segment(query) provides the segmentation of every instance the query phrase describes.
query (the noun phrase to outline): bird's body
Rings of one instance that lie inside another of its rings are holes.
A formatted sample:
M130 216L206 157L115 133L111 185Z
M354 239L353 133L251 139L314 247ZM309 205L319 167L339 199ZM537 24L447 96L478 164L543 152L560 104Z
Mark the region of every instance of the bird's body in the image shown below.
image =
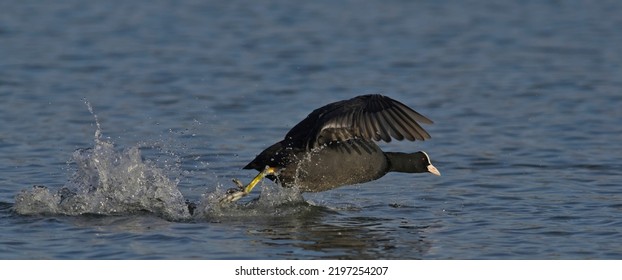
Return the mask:
M384 153L374 141L389 142L393 139L401 140L406 139L411 141L429 139L430 135L420 126L419 122L429 124L433 122L402 103L381 95L365 95L346 100L332 103L315 110L288 132L284 139L267 148L243 168L263 171L245 189L246 194L264 175L286 187L296 187L305 192L316 192L328 190L341 186L366 182L377 179L392 171L413 173L426 172L441 175L431 163L426 152L407 153Z
M387 172L389 163L386 156L374 142L361 140L348 140L344 142L333 142L308 150L304 148L288 148L283 142L279 142L268 148L253 161L244 168L262 171L266 165L279 167L278 175L269 175L268 178L275 180L287 187L296 187L305 192L316 192L325 191L340 186L361 183L377 179L381 177Z

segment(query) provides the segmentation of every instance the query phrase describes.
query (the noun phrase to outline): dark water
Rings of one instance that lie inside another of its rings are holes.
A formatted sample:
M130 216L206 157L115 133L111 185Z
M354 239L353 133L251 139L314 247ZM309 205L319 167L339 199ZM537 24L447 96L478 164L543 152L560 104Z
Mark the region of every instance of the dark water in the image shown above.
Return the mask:
M0 2L0 259L334 259L622 259L622 33L622 5L620 1L346 1L261 1L11 1ZM387 151L427 151L444 176L391 174L377 181L316 194L296 194L267 182L236 206L221 207L215 202L237 177L246 182L256 173L240 169L261 150L281 138L290 128L314 109L324 104L366 93L382 93L404 102L436 122L427 128L433 139L425 142L395 142L381 146ZM185 199L198 203L197 214L192 216L185 210ZM102 129L84 101L91 103Z

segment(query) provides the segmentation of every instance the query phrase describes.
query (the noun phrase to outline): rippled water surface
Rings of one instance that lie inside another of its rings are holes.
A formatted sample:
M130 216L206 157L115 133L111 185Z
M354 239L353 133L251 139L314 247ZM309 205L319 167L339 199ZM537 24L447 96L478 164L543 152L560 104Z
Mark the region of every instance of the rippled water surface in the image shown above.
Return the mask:
M66 1L0 3L0 249L0 259L618 259L622 258L622 32L622 4L618 1L369 1L260 1ZM257 173L240 168L318 106L362 94L383 93L403 102L436 122L427 128L433 139L425 142L394 142L380 145L387 151L426 151L444 176L424 174L390 174L376 181L315 194L298 194L267 181L236 205L220 206L217 201L236 177L245 182ZM198 206L193 216L187 211L186 199Z

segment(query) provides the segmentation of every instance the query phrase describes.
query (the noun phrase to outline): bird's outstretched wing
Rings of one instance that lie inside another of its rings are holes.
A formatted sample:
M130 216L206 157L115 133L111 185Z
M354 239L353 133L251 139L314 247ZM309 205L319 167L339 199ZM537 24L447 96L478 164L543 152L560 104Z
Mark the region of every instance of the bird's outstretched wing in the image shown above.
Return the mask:
M292 146L305 147L315 147L333 141L346 141L350 139L361 139L390 142L391 139L402 140L406 139L410 141L429 139L430 135L421 127L420 123L432 124L432 121L400 102L382 95L363 95L354 98L329 104L315 110L288 132L285 138Z

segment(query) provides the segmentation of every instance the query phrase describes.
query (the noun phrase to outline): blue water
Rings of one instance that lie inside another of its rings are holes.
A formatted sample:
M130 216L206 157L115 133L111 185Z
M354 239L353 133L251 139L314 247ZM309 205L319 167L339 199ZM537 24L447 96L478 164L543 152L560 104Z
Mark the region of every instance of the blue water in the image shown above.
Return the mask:
M618 259L622 258L622 38L622 1L313 1L62 1L0 1L0 259ZM443 177L420 174L390 174L376 181L315 194L298 194L267 181L236 205L221 206L216 202L237 177L247 183L257 172L240 169L259 152L280 139L294 125L314 109L328 103L368 93L383 93L403 102L436 122L427 128L433 139L425 142L396 142L381 145L386 151L427 151ZM199 205L194 216L187 212L185 199Z

